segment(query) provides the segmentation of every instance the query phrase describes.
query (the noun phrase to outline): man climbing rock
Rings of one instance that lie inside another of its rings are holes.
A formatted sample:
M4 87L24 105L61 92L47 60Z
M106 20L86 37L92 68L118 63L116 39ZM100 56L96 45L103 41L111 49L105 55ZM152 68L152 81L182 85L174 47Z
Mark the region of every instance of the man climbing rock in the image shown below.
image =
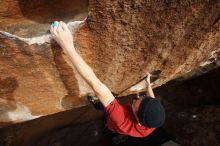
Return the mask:
M62 47L64 51L68 56L75 67L79 73L81 75L94 91L96 95L104 107L107 114L107 127L111 130L118 133L135 137L146 137L156 129L154 128L160 127L164 123L165 119L165 112L163 107L160 103L159 100L155 99L151 86L150 79L150 74L147 79L148 85L147 90L148 96L144 97L142 96L136 99L133 99L131 106L124 106L120 105L106 85L101 82L94 73L92 69L88 65L75 50L73 42L73 38L71 33L67 26L64 22L59 22L55 21L51 26L50 31L52 35L53 39L55 39L58 44Z

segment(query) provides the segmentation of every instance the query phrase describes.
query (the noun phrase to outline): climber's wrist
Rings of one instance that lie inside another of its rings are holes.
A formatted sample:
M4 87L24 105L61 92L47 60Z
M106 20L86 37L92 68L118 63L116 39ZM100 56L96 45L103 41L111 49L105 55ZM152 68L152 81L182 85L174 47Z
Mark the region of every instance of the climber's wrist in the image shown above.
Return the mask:
M147 88L150 87L152 88L152 84L147 84L146 88L147 86Z
M75 47L72 45L68 46L66 46L63 48L66 53L71 54L69 53L74 53L75 51Z
M145 81L147 83L147 87L150 86L151 86L151 84L146 78Z

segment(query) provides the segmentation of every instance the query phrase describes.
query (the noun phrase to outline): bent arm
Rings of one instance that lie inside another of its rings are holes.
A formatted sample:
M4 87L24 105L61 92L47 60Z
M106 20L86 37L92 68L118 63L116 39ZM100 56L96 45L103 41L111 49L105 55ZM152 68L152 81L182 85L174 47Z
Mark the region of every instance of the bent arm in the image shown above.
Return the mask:
M151 74L148 73L147 79L144 80L147 82L147 87L146 91L147 89L146 93L147 95L153 98L155 98L154 92L153 92L150 79L151 75Z
M151 97L154 98L155 98L154 92L153 91L151 85L148 85L147 88L146 94Z

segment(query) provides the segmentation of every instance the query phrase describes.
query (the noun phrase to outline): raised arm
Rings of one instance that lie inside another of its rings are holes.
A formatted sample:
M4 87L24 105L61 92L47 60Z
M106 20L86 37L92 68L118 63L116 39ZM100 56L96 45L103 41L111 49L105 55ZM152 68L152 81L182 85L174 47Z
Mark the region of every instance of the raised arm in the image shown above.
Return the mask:
M151 86L150 78L151 76L152 75L148 74L146 81L148 84L147 85L147 89L146 94L151 97L154 98L155 98L155 96Z
M64 22L60 22L58 26L52 27L52 25L50 30L52 35L52 36L63 49L64 51L68 56L78 72L85 80L90 86L94 91L101 102L105 107L108 105L115 99L111 92L96 76L91 68L82 58L76 51L73 44L73 38L71 33L67 26Z

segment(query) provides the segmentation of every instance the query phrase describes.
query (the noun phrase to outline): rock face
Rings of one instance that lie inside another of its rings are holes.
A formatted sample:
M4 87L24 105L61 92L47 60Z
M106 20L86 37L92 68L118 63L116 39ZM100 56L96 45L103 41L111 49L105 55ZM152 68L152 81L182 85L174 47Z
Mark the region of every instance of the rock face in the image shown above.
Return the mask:
M94 70L97 76L110 88L113 93L123 95L139 91L144 89L145 83L143 82L125 91L128 88L135 84L141 79L145 77L149 71L155 76L154 88L163 84L169 81L180 77L189 76L197 73L200 67L212 63L211 69L218 65L220 38L220 0L200 1L153 1L131 0L113 1L89 0L89 12L87 17L74 31L74 41L77 50L85 60ZM1 3L0 18L0 27L1 31L0 40L0 73L0 109L1 113L0 120L3 124L10 122L23 121L69 109L79 107L87 104L86 100L81 98L92 91L79 75L57 44L51 41L48 34L49 23L54 20L63 20L66 22L78 20L82 20L86 17L87 9L87 1L60 1L48 2L45 0L32 1L26 0L21 1L17 0L10 1L8 0Z
M3 0L5 1L1 1L0 18L0 29L17 35L27 37L31 37L40 35L45 34L46 31L48 31L49 24L55 20L71 21L84 19L87 15L87 10L88 4L87 0L74 0L70 1L60 0L49 1L45 0Z
M219 15L220 11L219 6L219 1L201 2L192 2L188 1L181 3L173 1L162 2L162 1L155 2L151 1L118 1L112 2L108 1L104 3L100 1L90 1L90 14L87 18L84 27L81 27L76 39L79 44L78 48L86 53L83 54L91 54L93 67L98 75L114 92L118 93L142 77L148 72L152 72L157 71L161 72L159 80L156 81L156 86L163 84L170 80L181 76L194 69L200 65L200 63L208 58L209 53L218 48L219 44ZM82 31L88 32L85 34L80 35ZM83 41L87 38L86 42Z

